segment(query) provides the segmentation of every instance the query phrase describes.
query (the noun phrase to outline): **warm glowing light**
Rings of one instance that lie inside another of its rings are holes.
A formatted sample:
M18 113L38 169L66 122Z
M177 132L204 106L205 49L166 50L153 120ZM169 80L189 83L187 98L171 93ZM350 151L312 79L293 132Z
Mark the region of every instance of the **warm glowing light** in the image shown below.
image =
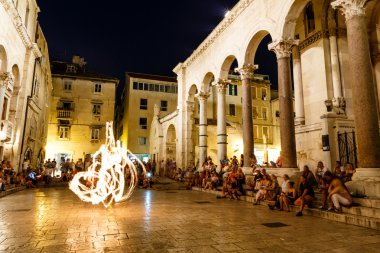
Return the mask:
M128 154L142 165L143 171L145 175L145 168L141 162L130 152L126 149L122 148L119 141L115 142L113 131L113 125L112 122L106 124L106 143L94 154L93 163L86 172L80 172L76 174L70 184L70 189L82 200L86 202L91 202L93 205L102 203L106 208L115 202L120 202L130 198L138 182L138 175L137 170L133 162L128 158Z

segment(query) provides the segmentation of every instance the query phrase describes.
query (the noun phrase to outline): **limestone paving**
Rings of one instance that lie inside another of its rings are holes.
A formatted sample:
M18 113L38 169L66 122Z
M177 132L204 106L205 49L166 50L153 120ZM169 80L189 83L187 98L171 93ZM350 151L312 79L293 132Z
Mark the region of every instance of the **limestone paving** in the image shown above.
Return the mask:
M254 206L248 202L218 199L211 195L200 192L175 190L137 190L129 201L115 205L108 209L82 202L66 188L52 188L48 189L26 190L0 199L0 252L26 252L30 253L39 252L171 252L317 252L380 252L380 231L343 224L309 216L295 217L293 213L286 213L275 211L270 211L264 206ZM262 224L281 222L287 226L281 227L267 227Z

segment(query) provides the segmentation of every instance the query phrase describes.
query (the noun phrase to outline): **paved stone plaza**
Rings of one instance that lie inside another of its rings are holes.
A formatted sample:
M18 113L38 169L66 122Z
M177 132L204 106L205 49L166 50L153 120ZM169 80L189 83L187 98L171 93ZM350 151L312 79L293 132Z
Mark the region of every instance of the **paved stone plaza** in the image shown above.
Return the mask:
M279 252L380 252L380 231L372 230L334 222L309 216L295 217L293 213L281 213L277 211L270 211L262 206L253 206L249 203L230 200L217 200L214 196L199 192L170 190L166 191L155 191L137 190L131 200L108 209L83 203L67 189L63 188L27 190L0 199L0 252L7 252L121 252ZM289 226L273 228L267 227L261 224L279 222Z

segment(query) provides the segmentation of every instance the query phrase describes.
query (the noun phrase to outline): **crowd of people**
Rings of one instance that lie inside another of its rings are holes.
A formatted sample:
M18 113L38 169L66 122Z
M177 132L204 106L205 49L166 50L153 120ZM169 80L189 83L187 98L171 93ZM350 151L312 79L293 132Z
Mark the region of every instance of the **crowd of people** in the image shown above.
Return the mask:
M244 163L244 156L242 155L239 161L236 156L229 159L225 157L220 162L221 169L217 170L217 166L209 156L202 166L202 170L198 171L195 165L191 165L186 169L177 168L175 162L170 160L166 162L162 161L160 167L165 167L166 175L175 180L184 182L189 189L194 186L205 189L222 191L218 198L240 199L240 196L245 195L247 190L254 191L254 204L257 205L262 201L268 201L275 204L268 204L271 209L276 209L280 211L290 211L290 206L300 206L296 216L302 216L305 207L311 207L317 192L321 193L323 205L319 207L322 210L326 210L338 212L342 212L342 206L350 206L352 203L352 198L348 190L345 185L345 182L351 181L355 171L353 165L349 163L342 167L340 162L336 162L335 167L331 171L324 167L323 162L318 162L316 168L311 171L306 164L303 168L301 175L298 179L291 180L288 175L283 175L281 186L275 175L267 173L266 169L256 165L256 159L253 155L250 159L252 167L252 176L246 177L242 170ZM281 158L276 161L276 167L280 167L281 163Z

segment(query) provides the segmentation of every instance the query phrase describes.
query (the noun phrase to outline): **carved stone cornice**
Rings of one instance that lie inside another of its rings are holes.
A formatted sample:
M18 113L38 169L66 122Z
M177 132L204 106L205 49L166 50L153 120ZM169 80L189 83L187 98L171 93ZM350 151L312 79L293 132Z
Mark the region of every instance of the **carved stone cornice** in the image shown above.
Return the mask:
M213 83L213 85L217 87L218 91L218 93L225 94L226 94L226 90L228 86L231 82L231 80L221 79L219 79L219 80Z
M198 99L200 102L204 102L208 100L207 99L210 97L210 93L209 92L201 91L196 95Z
M259 67L258 65L248 64L244 64L242 68L237 68L236 67L235 72L240 74L241 76L241 80L249 79L253 79L254 77L254 71L258 69Z
M28 34L27 29L22 20L12 0L0 0L0 5L1 3L8 14L15 27L15 28L19 35L23 43L27 49L32 50L36 58L38 58L42 56L42 54L36 43L34 43L31 39Z
M273 42L268 45L268 49L276 54L277 58L278 59L285 58L289 58L291 55L293 46L299 44L299 42L298 40L288 39L281 39Z
M321 39L322 39L323 35L322 31L317 31L319 32L314 33L305 39L301 42L299 44L299 50L301 51L309 46L313 44ZM328 38L328 36L326 33L325 37Z
M365 3L369 0L336 0L330 4L335 9L341 9L347 20L351 19L352 17L359 16L365 16Z
M240 0L230 12L228 16L224 18L224 19L211 33L201 44L193 53L184 63L184 67L187 67L193 63L199 56L203 54L203 52L207 50L209 46L213 44L216 39L233 23L240 14L244 12L244 10L255 0Z

